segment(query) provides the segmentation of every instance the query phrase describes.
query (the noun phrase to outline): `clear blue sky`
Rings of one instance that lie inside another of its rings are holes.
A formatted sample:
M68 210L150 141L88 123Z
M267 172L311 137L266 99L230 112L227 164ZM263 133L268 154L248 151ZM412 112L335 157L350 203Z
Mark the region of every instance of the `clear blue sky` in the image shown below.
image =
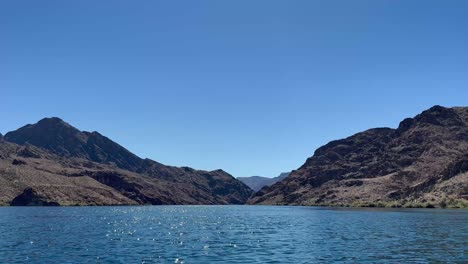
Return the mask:
M57 116L83 130L98 131L121 144L141 157L148 157L166 164L212 170L221 168L236 176L264 175L271 176L299 167L317 148L331 140L345 137L368 128L384 126L396 127L400 121L436 104L448 106L468 105L468 1L374 1L270 1L35 1L2 0L0 7L0 134L46 117Z

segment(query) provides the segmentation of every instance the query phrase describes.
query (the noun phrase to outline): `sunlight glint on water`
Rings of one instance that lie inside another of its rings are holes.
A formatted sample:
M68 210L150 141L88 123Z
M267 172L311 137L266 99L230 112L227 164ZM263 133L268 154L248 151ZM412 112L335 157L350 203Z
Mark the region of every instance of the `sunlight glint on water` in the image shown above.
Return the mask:
M333 209L305 207L227 206L143 206L139 207L8 207L0 208L0 259L2 263L99 263L209 263L223 261L227 263L303 263L367 261L373 263L451 261L463 263L468 260L466 254L468 211L459 210L412 209L400 210L376 209Z

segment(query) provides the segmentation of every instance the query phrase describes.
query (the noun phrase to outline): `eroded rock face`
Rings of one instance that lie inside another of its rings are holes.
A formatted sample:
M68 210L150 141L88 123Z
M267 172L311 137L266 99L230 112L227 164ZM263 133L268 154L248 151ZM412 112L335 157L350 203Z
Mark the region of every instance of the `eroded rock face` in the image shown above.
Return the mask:
M27 146L22 147L18 152L17 155L18 156L26 158L41 158L40 151L34 150L34 148L27 145Z
M385 128L371 129L344 139L333 141L321 147L297 170L284 180L270 187L266 187L256 194L249 202L255 204L291 204L314 205L334 205L369 204L386 205L391 203L403 205L407 203L432 204L438 205L442 200L447 199L464 203L467 193L461 188L454 188L459 191L451 191L447 181L456 176L465 173L464 157L468 154L468 108L447 108L436 106L414 117L403 120L397 129ZM468 182L459 177L457 183L468 187ZM440 185L446 186L445 191L440 191Z
M51 201L47 198L39 194L32 188L26 188L21 194L17 196L12 200L10 205L15 206L57 206L61 205L57 202L53 201Z
M18 165L16 166L20 165L24 165L28 164L23 160L19 159L13 159L12 164L13 165Z

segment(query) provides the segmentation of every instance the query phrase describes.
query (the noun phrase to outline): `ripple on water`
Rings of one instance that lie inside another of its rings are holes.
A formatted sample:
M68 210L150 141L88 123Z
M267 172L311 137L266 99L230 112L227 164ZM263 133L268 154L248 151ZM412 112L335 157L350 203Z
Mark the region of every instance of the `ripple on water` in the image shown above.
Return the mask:
M223 261L227 263L292 263L355 262L367 261L371 263L426 262L467 262L466 251L468 212L453 210L365 210L341 210L305 207L229 206L144 206L140 207L74 207L63 208L31 207L24 208L8 207L0 208L0 263L22 263L26 261L33 263L134 263L206 263Z

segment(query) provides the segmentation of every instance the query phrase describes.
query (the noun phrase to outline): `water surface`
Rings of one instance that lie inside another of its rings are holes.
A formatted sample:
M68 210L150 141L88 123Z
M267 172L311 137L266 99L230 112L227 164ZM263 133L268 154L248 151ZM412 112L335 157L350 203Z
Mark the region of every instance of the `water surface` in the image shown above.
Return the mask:
M243 206L141 206L133 207L0 207L0 263L7 263L244 263L353 263L357 262L380 263L468 263L468 211L428 209L350 209L305 207Z

